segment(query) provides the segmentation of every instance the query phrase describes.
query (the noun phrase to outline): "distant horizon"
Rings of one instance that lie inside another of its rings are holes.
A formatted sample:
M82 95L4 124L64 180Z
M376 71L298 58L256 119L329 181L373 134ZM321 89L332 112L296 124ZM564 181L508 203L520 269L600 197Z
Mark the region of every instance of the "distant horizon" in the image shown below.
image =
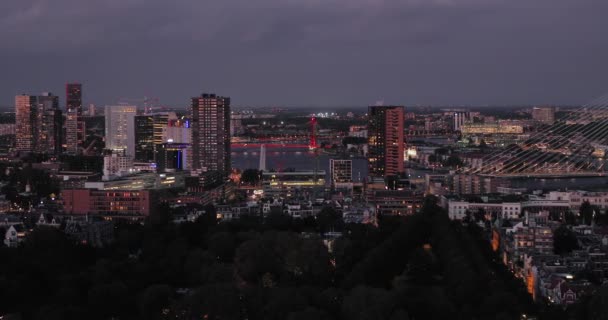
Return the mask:
M310 109L316 112L345 111L349 109L365 109L376 104L368 105L354 105L350 106L346 105L266 105L257 106L237 105L231 105L232 110L263 109L281 108L289 110ZM475 109L498 108L529 108L543 106L549 106L561 108L576 107L584 106L586 104L524 104L502 105L411 105L394 103L382 105L389 105L404 106L406 109L411 108L428 108L435 109L456 108ZM162 104L154 107L174 109L175 110L187 110L190 106L175 106ZM14 106L0 106L0 112L9 112L14 111ZM121 103L107 104L98 104L92 103L98 108L102 108L106 106L114 106L121 105ZM143 109L143 104L134 103L129 105L133 105ZM65 105L63 104L60 95L60 109L65 109ZM91 103L85 103L82 108L86 110Z

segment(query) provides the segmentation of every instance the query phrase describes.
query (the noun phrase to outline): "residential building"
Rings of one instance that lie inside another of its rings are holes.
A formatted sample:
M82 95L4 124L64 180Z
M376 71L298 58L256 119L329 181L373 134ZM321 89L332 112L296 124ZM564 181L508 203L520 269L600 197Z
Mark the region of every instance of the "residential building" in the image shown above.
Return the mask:
M352 187L353 180L352 175L352 160L330 159L330 173L331 185L333 188Z
M6 231L4 237L4 245L7 247L13 248L18 246L25 238L26 234L26 230L24 226L20 224L16 225L11 225Z
M385 176L396 175L404 172L404 110L403 106L370 106L368 112L369 121L368 124L368 142L369 148L368 152L369 174L373 176Z
M35 151L38 153L57 155L62 152L62 125L63 119L61 110L59 108L59 97L55 96L50 93L44 93L37 97L37 123L38 131Z
M16 128L16 150L21 153L29 153L35 151L36 139L38 130L37 125L37 113L36 98L37 97L23 94L15 97L16 122L18 125Z
M72 154L76 154L80 152L80 149L85 138L85 125L82 119L82 110L83 106L82 91L82 84L78 83L68 83L66 86L66 109L65 132L65 152Z
M216 171L221 172L223 176L228 175L231 170L230 149L230 98L206 93L191 99L192 155L192 169L203 171Z
M156 209L156 196L152 190L106 190L84 189L68 189L62 191L63 211L65 214L76 215L86 215L101 216L108 220L117 219L121 219L140 220L149 215Z

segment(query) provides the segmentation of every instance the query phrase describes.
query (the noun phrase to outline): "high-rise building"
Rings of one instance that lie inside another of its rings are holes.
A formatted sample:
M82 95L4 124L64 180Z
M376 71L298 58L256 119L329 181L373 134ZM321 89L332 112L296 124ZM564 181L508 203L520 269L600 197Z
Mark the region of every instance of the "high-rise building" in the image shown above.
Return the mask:
M201 94L203 95L191 98L192 156L192 169L204 171L217 171L225 175L229 174L231 170L230 149L230 98L218 96L214 94Z
M462 126L464 125L467 119L467 113L465 112L454 112L453 115L453 130L456 131L461 131Z
M59 97L55 96L50 93L43 93L42 95L37 97L37 123L38 130L35 151L39 153L58 155L62 152L62 124L63 122L61 110L59 108Z
M553 124L555 121L555 108L553 107L534 107L532 110L532 119L545 124Z
M139 161L143 161L148 162L154 161L155 157L154 125L154 117L150 115L139 115L134 117L135 125L135 159Z
M83 102L82 95L82 84L78 83L68 83L66 86L66 109L65 132L66 152L69 153L74 154L78 153L81 146L85 138L85 132L84 121L81 119L82 115Z
M68 112L75 111L78 115L82 115L82 104L83 106L82 97L82 85L79 83L67 83L66 86L66 113Z
M105 106L105 128L106 148L120 154L121 152L128 156L135 157L135 116L138 109L134 106Z
M368 142L369 148L368 152L369 176L389 176L398 174L404 172L404 106L370 106L368 112L369 121L368 124Z
M337 188L344 186L351 185L353 181L352 176L352 160L342 159L330 159L330 173L331 183L332 187Z
M77 154L79 151L78 127L79 117L75 111L67 111L65 121L65 152L69 154Z
M22 95L16 96L15 100L16 112L16 149L20 152L31 152L49 154L58 154L61 152L62 120L61 112L59 109L59 98L49 93L44 93L39 96Z
M167 128L170 121L177 120L177 116L175 112L160 112L152 114L154 121L153 137L155 145L165 143L167 142Z
M37 111L36 98L37 97L23 94L15 97L16 125L17 123L16 132L16 150L19 152L26 153L33 152L35 148L35 139L37 131L36 125L37 121Z

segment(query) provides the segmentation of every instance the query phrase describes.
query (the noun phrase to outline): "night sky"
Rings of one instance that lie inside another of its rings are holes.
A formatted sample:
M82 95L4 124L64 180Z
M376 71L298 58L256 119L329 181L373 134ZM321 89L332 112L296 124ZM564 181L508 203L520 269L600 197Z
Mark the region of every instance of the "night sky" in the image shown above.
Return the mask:
M156 97L164 104L184 107L191 96L207 91L232 96L234 105L341 106L364 106L379 101L407 105L448 105L569 104L585 103L608 91L608 0L221 0L215 1L193 0L0 0L0 106L12 106L15 94L51 91L59 94L64 105L64 84L70 80L84 83L85 103L112 104L120 98Z

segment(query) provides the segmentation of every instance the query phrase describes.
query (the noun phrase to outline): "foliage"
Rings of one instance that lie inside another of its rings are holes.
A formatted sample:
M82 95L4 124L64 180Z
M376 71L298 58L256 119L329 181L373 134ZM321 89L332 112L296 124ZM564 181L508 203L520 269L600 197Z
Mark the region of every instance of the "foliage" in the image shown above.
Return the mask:
M579 248L577 239L575 234L570 228L565 225L562 225L556 229L553 234L553 238L554 252L557 254L566 254L571 252Z
M261 171L256 169L246 169L242 172L241 177L241 182L245 184L251 185L255 185L260 181Z
M338 213L329 207L322 210L317 218L300 220L271 215L265 220L252 216L219 224L214 220L214 207L204 208L208 212L196 221L174 225L163 219L141 225L124 222L116 224L115 241L107 248L95 249L77 244L56 229L37 228L18 249L0 248L0 314L20 312L23 319L253 319L515 319L522 313L534 314L539 312L519 279L515 279L489 245L485 232L474 224L464 225L450 221L443 209L438 207L436 198L429 197L424 201L422 212L408 217L380 217L377 226L343 223ZM604 292L581 305L579 309L590 315L604 315ZM324 239L320 233L328 230L341 230L344 236L336 239Z

